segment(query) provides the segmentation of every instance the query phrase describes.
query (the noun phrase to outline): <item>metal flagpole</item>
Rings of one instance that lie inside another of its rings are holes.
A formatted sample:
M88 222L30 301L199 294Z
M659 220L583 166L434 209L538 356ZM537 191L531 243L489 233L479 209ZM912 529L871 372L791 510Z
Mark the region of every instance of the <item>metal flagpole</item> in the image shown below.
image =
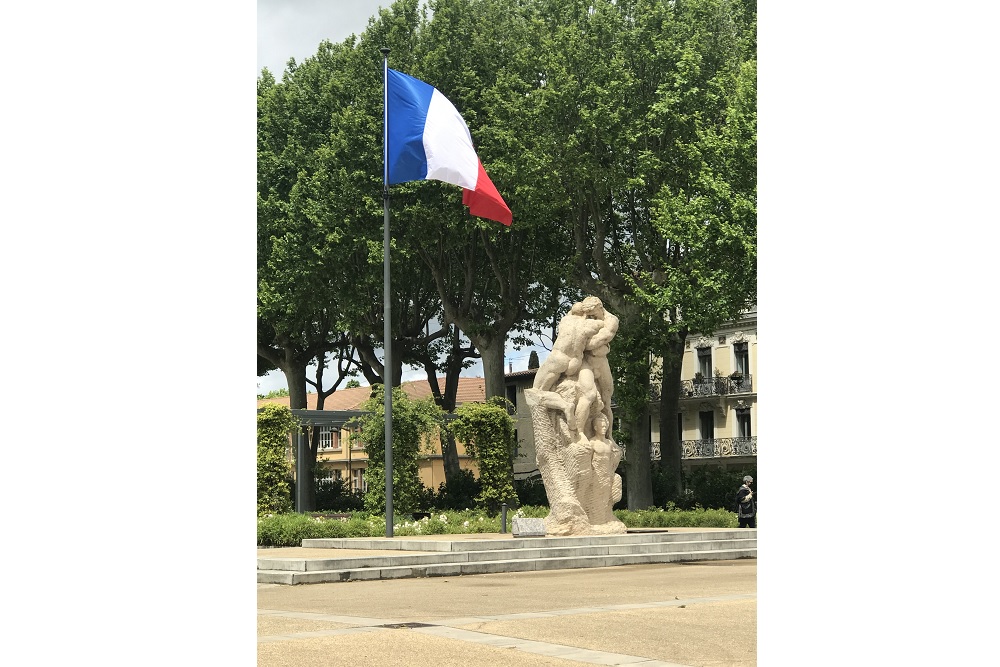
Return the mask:
M390 49L384 47L380 49L384 57L383 70L383 80L384 84L383 97L383 192L384 214L384 326L383 333L384 367L383 375L385 430L385 486L386 508L386 538L393 537L393 501L392 434L392 388L391 329L390 276L390 224L389 201L388 164L387 148L388 142L388 67L387 60Z

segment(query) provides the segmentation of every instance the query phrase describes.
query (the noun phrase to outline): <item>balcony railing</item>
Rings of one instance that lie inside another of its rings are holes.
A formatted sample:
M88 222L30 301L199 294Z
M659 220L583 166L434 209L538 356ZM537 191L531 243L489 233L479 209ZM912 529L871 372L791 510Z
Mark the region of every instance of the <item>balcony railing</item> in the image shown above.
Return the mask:
M693 459L747 456L757 456L757 436L749 437L718 438L710 439L685 440L681 442L682 450L682 459Z
M757 456L757 436L737 437L707 439L687 440L681 441L682 459L700 459L751 456ZM650 460L657 461L661 460L661 450L659 442L650 442ZM622 450L622 457L624 460L626 452L623 443L618 443Z
M681 459L717 459L735 456L757 456L757 436L753 435L748 438L708 438L700 440L681 440ZM660 443L652 441L649 445L649 457L651 461L660 461Z
M753 391L752 377L748 374L740 377L713 377L700 380L682 380L680 384L680 398L692 398L749 393ZM660 401L660 384L651 384L649 390L651 402L656 402Z
M752 392L752 377L748 375L737 377L714 377L701 380L681 380L681 397L702 397L728 395Z

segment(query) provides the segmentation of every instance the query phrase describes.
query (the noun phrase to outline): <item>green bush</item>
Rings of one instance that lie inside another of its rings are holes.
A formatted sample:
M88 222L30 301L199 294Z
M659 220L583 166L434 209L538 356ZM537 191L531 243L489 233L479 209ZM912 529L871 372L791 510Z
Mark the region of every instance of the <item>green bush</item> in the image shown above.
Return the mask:
M737 491L742 484L743 477L748 474L756 479L756 466L738 470L725 470L717 466L705 466L696 468L685 478L685 486L690 490L690 494L701 507L722 509L732 512L735 508L735 498Z
M675 490L674 475L663 466L654 465L651 470L651 476L654 505L658 507L674 506L681 509L693 509L698 507L719 509L734 511L735 494L742 483L743 476L749 474L756 479L756 467L737 470L723 470L721 466L713 465L699 466L684 474L682 484L684 492L678 496ZM625 497L614 509L626 509Z
M428 507L440 510L456 510L473 507L476 502L476 497L480 494L482 487L481 483L470 470L462 469L454 480L450 483L442 483L439 487L437 494L431 499Z
M393 505L394 511L409 512L425 509L433 496L420 481L418 460L425 439L443 425L444 413L431 396L421 400L410 399L399 387L392 389L392 411ZM382 385L373 385L371 398L362 405L367 414L357 419L361 427L358 439L363 443L368 462L364 474L367 485L364 502L366 511L373 513L384 512L386 504L385 489L385 425L384 392Z
M548 506L548 499L541 476L539 475L514 481L514 486L519 502L519 506Z
M509 401L501 397L493 397L485 403L464 403L456 409L457 418L448 427L455 436L464 443L466 451L478 464L481 489L476 498L477 505L493 512L499 512L502 502L514 507L519 501L513 485L512 464L516 446L514 431L515 421L508 412Z
M364 493L351 491L349 484L346 480L338 479L317 479L315 482L316 486L315 495L317 511L338 512L344 512L359 511L364 509Z
M327 518L295 513L266 515L258 518L258 547L301 546L301 540L310 538L385 537L385 517L357 511L348 518ZM500 532L500 516L481 510L435 512L431 516L417 520L410 514L394 514L393 536L404 537L437 534L475 534ZM640 511L616 510L615 514L628 528L705 527L734 528L738 525L735 514L724 510L698 508L683 511L671 505L666 509L656 509ZM515 517L544 518L550 513L547 507L524 506L508 512L508 523Z
M719 509L706 509L698 507L690 510L681 510L669 504L666 510L659 508L641 511L623 510L615 510L614 515L630 528L706 527L735 528L738 524L734 513Z
M269 513L279 513L291 511L292 507L290 482L291 478L291 466L286 456L286 448L288 444L288 433L298 424L288 407L275 404L267 404L259 410L257 420L257 510L258 516Z

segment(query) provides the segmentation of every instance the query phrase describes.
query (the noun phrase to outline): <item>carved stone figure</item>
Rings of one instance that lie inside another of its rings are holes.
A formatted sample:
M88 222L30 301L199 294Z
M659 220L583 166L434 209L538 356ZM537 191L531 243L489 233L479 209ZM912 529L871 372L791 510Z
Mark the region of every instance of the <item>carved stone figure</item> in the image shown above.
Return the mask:
M619 325L618 318L605 310L599 298L591 296L573 305L569 313L561 320L553 350L537 371L532 388L524 392L531 413L535 437L536 457L550 506L550 514L545 520L547 535L615 534L626 532L626 527L613 515L612 506L622 498L621 477L614 473L621 458L621 450L611 437L613 381L607 356Z

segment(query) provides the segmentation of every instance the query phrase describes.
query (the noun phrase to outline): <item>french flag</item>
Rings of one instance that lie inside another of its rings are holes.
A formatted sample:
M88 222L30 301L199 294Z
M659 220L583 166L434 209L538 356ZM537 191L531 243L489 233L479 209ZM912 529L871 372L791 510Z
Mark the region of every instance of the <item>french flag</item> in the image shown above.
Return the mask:
M395 70L387 69L387 146L386 150L388 185L415 180L433 179L464 187L463 201L473 215L493 220L510 227L512 220L511 211L487 175L474 149L469 129L454 105L433 86Z

